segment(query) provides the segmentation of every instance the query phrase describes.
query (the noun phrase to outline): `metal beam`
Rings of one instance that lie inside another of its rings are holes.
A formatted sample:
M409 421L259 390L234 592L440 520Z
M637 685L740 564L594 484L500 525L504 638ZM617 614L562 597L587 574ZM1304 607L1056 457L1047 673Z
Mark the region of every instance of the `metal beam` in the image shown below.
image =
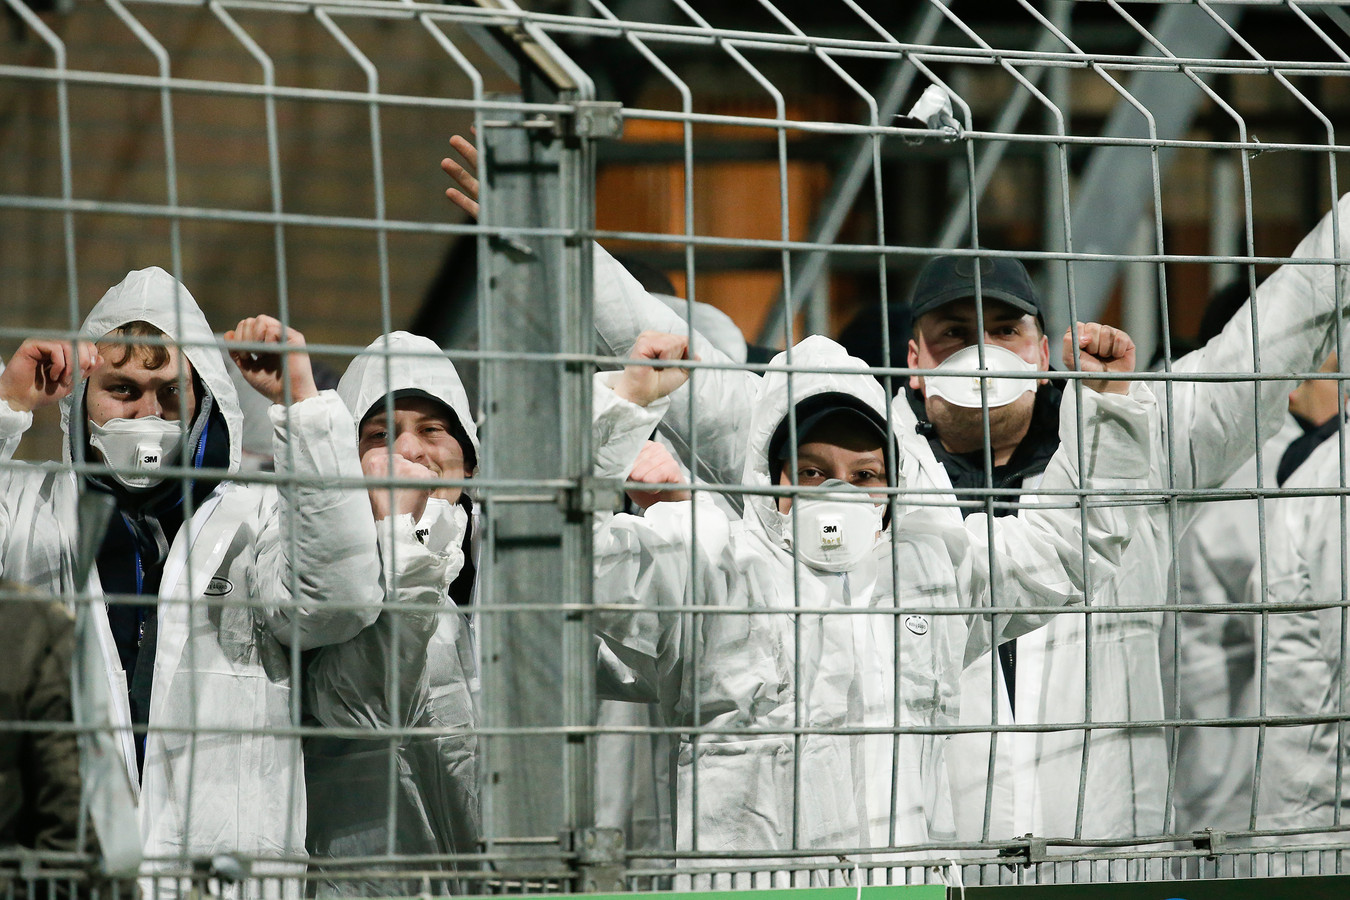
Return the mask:
M812 228L809 240L815 243L830 243L836 239L872 168L873 136L862 135L856 138ZM828 251L815 251L792 259L791 293L785 300L781 290L760 331L757 342L766 346L777 346L781 337L787 309L795 316L807 298L812 296L820 279L827 269ZM881 97L878 103L879 122L887 123L897 115L905 99L911 91L918 70L902 56L890 66L882 83ZM930 7L919 17L908 43L925 44L932 41L944 19L938 7Z
M1128 254L1137 233L1141 217L1151 215L1152 177L1150 153L1137 147L1105 146L1093 151L1072 206L1072 247L1076 253ZM1186 135L1203 100L1202 90L1171 72L1138 72L1126 84L1128 91L1154 115L1159 140L1178 140ZM1189 5L1169 5L1159 10L1150 32L1176 56L1184 58L1222 57L1231 39L1202 9ZM1085 321L1099 318L1116 284L1122 263L1073 263L1072 270L1075 283L1078 318ZM1102 133L1105 138L1148 138L1146 124L1136 109L1123 99L1119 100ZM1069 320L1067 280L1055 277L1045 290L1047 327L1056 334L1066 328ZM1230 24L1236 24L1243 12L1242 5L1215 7L1214 12ZM1164 171L1175 150L1159 150L1159 171ZM1161 54L1146 41L1139 55L1156 57Z
M594 88L588 76L536 27L527 23L516 34L519 94L526 103L575 103L579 116L571 130L560 120L558 130L480 124L481 223L489 231L478 238L480 342L484 350L517 355L480 364L485 476L496 479L549 480L571 483L569 491L538 489L539 501L496 503L491 493L482 496L485 523L480 586L484 723L490 728L545 729L537 733L483 739L484 829L489 848L537 855L520 869L540 872L539 841L594 826L590 735L583 732L594 723L594 653L590 617L563 612L494 612L491 607L519 603L550 604L591 598L591 517L580 510L590 472L590 372L586 367L518 358L525 354L577 355L593 348L591 243L561 236L497 237L492 228L530 226L575 233L594 228L594 139L582 133L581 114L593 108ZM512 0L493 0L497 5L514 7Z
M970 220L970 194L973 187L968 185L965 195L953 205L938 241L938 246L947 250L969 244L968 235ZM993 173L1012 147L1018 146L1006 141L991 142L977 162L973 188L978 203L990 183ZM997 133L1011 133L1017 126L1033 98L1029 90L1013 90L1003 108L993 128ZM1058 42L1052 35L1044 33L1035 50L1039 52L1047 52L1058 47ZM1025 75L1034 85L1041 80L1046 69L1026 69Z

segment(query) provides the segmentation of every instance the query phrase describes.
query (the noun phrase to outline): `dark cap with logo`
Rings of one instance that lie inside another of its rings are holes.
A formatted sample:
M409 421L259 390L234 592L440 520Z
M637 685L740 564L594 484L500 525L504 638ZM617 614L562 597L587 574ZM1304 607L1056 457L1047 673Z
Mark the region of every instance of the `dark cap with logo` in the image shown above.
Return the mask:
M1035 317L1044 324L1038 298L1027 271L1020 261L1007 257L980 258L967 256L944 256L931 259L920 272L915 282L910 306L913 319L917 321L923 315L953 301L976 298L975 272L978 265L980 281L979 292L984 298L1000 301Z

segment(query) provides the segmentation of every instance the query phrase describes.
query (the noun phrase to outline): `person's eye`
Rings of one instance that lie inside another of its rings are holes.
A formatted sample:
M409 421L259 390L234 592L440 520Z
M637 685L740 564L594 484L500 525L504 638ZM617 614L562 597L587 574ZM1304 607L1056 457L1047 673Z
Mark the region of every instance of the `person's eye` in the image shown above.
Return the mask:
M435 435L446 433L446 429L443 425L437 424L429 424L424 426L422 430L424 434Z
M382 442L386 440L387 436L387 431L383 430L371 430L361 437L362 442Z

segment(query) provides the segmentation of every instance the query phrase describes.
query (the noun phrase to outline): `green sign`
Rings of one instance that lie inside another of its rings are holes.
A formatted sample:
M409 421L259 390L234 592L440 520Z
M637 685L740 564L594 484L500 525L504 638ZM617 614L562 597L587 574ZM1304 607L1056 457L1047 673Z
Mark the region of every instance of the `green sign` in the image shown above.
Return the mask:
M634 900L639 897L668 897L686 900L860 900L947 900L947 887L938 885L885 885L857 887L833 887L680 892L668 894L660 893L628 893L575 895L590 900Z
M1005 886L967 887L965 893L967 900L1101 900L1286 900L1345 900L1350 897L1350 877L1344 876L1221 878L1151 882L1098 883L1033 886Z

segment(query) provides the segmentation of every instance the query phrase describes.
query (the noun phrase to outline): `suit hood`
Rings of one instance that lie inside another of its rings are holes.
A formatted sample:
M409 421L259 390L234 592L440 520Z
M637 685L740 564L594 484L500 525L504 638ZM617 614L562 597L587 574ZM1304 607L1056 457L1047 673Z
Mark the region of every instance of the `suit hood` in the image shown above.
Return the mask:
M855 399L885 421L888 415L888 405L885 391L873 376L868 374L866 362L849 355L841 345L823 336L811 336L773 358L771 365L847 370L833 373L767 371L760 383L754 405L748 441L743 483L751 487L769 487L777 481L769 472L769 445L775 432L788 416L788 397L790 384L793 403L799 405L809 398L828 393L844 394ZM746 496L746 505L753 511L754 517L775 542L781 542L781 519L772 496L757 494Z
M240 403L220 344L193 296L179 280L161 268L152 267L130 272L120 283L109 289L91 311L80 328L80 338L97 342L114 329L138 321L144 321L159 329L181 347L200 383L211 396L227 427L229 442L229 472L237 471L240 461L243 429ZM71 417L73 409L83 409L86 386L82 383L61 405L64 457L69 463L73 458L71 439ZM202 410L202 398L198 398L198 411Z
M361 421L390 393L414 391L441 402L452 412L470 442L475 460L481 460L476 424L463 384L453 363L433 340L398 330L378 338L354 359L340 380L337 391L359 428Z

